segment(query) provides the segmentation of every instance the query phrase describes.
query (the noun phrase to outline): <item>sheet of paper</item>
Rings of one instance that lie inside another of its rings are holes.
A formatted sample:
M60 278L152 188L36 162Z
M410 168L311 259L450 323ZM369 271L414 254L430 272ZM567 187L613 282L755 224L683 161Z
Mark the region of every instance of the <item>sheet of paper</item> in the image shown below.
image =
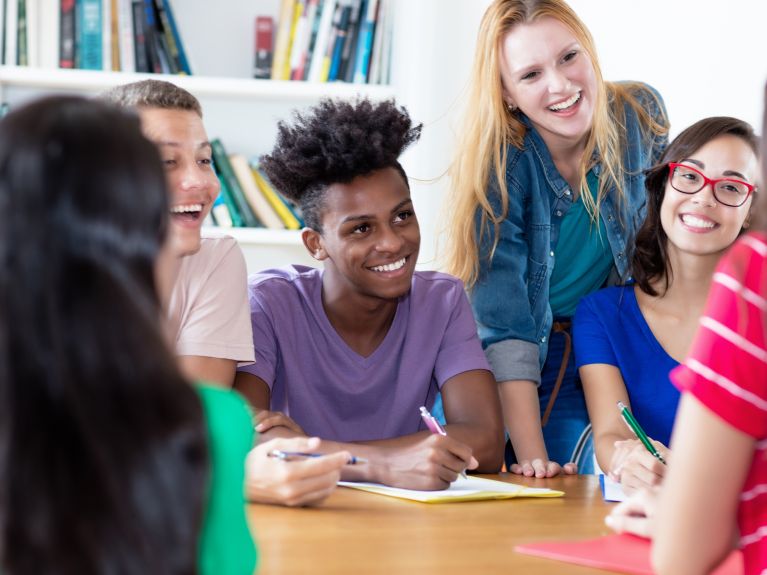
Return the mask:
M611 479L609 476L603 474L599 476L600 484L604 500L610 502L619 502L624 501L627 497L623 491L621 484Z
M558 497L564 495L564 492L543 488L532 488L521 485L471 476L466 478L460 477L445 490L433 491L422 491L396 488L374 483L352 482L340 481L339 485L346 487L367 491L378 494L430 503L438 502L465 501L488 499L505 499L519 497Z

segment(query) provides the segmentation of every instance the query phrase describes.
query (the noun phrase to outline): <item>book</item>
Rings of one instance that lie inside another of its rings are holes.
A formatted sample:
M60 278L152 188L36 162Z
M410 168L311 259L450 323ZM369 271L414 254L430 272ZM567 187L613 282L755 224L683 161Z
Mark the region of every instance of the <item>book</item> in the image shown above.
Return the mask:
M120 59L120 70L124 72L136 72L134 39L133 28L133 21L132 0L118 0L118 31L119 35L118 39Z
M300 230L304 225L303 221L297 217L289 205L273 187L257 166L251 166L253 178L261 192L282 221L286 229L293 230Z
M309 47L312 37L312 30L317 14L319 4L319 0L308 0L305 8L299 22L298 27L291 52L291 80L303 80L307 63L309 52Z
M368 78L369 67L373 46L378 10L378 0L368 0L367 10L358 41L358 47L357 56L354 68L354 74L353 81L356 83L366 83Z
M599 477L601 491L605 501L612 502L620 502L625 500L626 496L622 488L621 484L613 480L608 476L604 474L600 474Z
M147 46L147 40L145 32L144 0L132 0L132 4L131 8L132 12L134 49L135 63L135 71L140 72L147 73L152 71Z
M223 201L225 210L229 217L231 224L229 227L243 227L243 221L239 211L234 201L232 194L229 189L227 182L217 167L216 168L216 173L219 179L220 186L221 190L219 195L212 208L212 212L216 206L216 202ZM218 222L218 216L216 215L216 219Z
M338 485L378 494L427 503L439 503L519 498L524 497L539 497L546 498L563 496L565 492L542 488L533 488L511 483L472 476L463 477L459 476L447 489L434 491L423 491L398 488L372 483L339 481Z
M102 46L101 50L102 68L105 71L113 71L112 38L113 40L112 29L113 22L112 15L112 10L113 0L99 0L101 3L101 19L102 29L101 34Z
M27 28L26 9L26 0L15 0L17 4L17 64L21 66L28 66Z
M79 68L91 70L103 70L102 55L102 5L101 0L77 0L79 17L76 26L77 47L80 53L76 55Z
M311 24L310 39L303 69L303 74L300 80L308 80L309 76L310 67L319 32L322 12L322 9L324 5L324 0L318 0L315 14Z
M289 65L290 39L294 9L294 0L282 0L277 25L277 30L274 47L272 68L271 75L271 80L285 80L289 79L289 68L286 74L286 69Z
M170 30L176 50L175 56L178 60L179 74L192 75L192 67L186 52L182 38L174 17L172 8L169 0L161 0L162 6L162 10L160 14L165 28Z
M168 73L177 74L185 74L180 57L179 49L174 35L162 0L154 0L157 28L158 32L157 36L166 55L170 71Z
M271 229L285 229L285 225L262 193L255 180L247 160L243 155L237 154L231 154L229 157L230 164L239 183L245 198L250 208L260 222L265 227Z
M627 534L615 534L587 540L575 541L554 541L519 545L514 548L516 552L599 569L634 575L654 575L650 560L651 544L650 540ZM733 551L727 559L714 571L712 575L742 575L743 571L741 551Z
M211 142L212 154L217 172L221 174L222 178L226 183L226 189L240 217L242 226L249 227L260 227L261 223L259 222L246 199L243 191L232 167L227 153L220 139L214 138ZM236 219L233 213L232 216L233 221L237 227ZM230 205L230 212L233 212Z
M327 81L334 81L338 79L338 73L340 69L341 61L342 56L347 37L352 10L352 5L348 4L343 7L337 27L333 46L332 57L327 77Z
M59 0L42 0L40 8L40 66L43 68L59 68L60 33L60 4Z
M144 0L144 33L149 71L160 74L169 72L167 57L165 57L165 66L163 69L163 56L159 53L158 32L155 19L154 0Z
M27 53L27 65L31 67L40 67L40 43L41 23L39 10L40 6L40 0L24 0L26 16L26 31Z
M75 68L75 0L61 0L60 7L60 21L59 68ZM16 33L10 34L8 26L6 28L6 58L11 57L15 59L15 38ZM6 24L11 16L11 7L15 2L15 0L8 0L8 5L9 10L6 14ZM11 35L13 35L14 39L11 42ZM12 63L6 60L6 64Z
M339 81L352 82L354 71L354 60L356 57L358 38L367 0L351 0L351 9L347 33L336 78Z
M324 0L320 14L316 38L313 49L307 76L307 81L317 82L322 81L321 77L324 59L328 49L328 45L330 41L333 19L337 4L337 0Z
M219 194L214 201L211 210L210 215L215 225L226 228L233 228L233 223L232 218L228 208L225 202L223 193L219 193Z
M269 79L271 75L273 52L274 20L269 16L257 16L255 22L254 70L253 77L259 79Z

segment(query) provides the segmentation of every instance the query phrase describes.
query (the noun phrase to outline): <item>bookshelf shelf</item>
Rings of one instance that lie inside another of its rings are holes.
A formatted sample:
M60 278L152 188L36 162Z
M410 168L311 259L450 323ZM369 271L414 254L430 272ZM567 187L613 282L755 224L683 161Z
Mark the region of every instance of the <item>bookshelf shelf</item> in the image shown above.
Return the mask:
M238 78L144 74L67 69L49 69L14 66L0 66L0 86L10 86L28 89L51 91L79 91L91 93L122 84L150 78L168 80L190 91L199 97L220 97L279 101L284 103L310 101L327 96L345 98L363 94L373 99L386 99L395 97L394 87L382 85L352 84L340 82L322 83L262 80Z

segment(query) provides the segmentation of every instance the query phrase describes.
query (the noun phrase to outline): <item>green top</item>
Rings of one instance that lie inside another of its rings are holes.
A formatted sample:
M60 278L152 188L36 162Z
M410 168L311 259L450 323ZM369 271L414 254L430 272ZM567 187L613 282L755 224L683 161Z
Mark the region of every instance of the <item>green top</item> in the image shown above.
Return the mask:
M200 538L198 567L200 575L251 575L256 569L257 554L246 517L246 503L244 494L245 458L253 446L254 434L250 410L241 396L234 391L198 384L195 387L201 400L207 424L210 465L210 482Z
M550 282L550 305L554 317L572 317L581 298L602 287L608 277L613 264L613 259L604 224L600 217L598 229L592 222L580 196L564 215L560 227L559 238L557 242L555 263ZM587 184L592 197L596 196L598 188L598 179L592 170L587 175Z

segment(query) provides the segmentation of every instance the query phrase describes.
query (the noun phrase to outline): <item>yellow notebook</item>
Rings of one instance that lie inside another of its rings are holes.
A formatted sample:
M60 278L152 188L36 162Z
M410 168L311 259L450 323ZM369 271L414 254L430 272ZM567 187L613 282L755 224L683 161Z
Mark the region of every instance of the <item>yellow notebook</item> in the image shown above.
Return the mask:
M525 497L562 497L565 492L542 488L533 488L511 483L471 476L464 478L459 476L447 489L436 491L424 491L396 488L374 483L340 481L339 485L383 495L429 503L440 503L484 500L507 499Z

